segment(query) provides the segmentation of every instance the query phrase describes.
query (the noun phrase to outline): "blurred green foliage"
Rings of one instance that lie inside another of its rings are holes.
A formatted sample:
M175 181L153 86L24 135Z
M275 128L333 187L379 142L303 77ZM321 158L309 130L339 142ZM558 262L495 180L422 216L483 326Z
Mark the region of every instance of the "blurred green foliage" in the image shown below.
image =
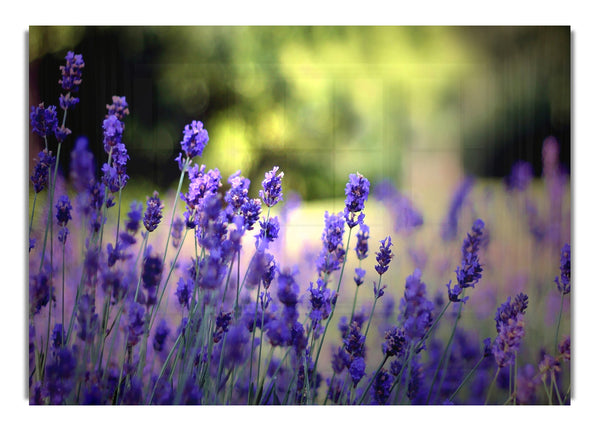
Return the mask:
M542 139L551 133L558 137L563 149L563 163L570 164L570 31L569 27L77 27L30 27L30 103L56 104L58 69L68 49L82 53L86 63L80 104L68 120L74 134L89 136L98 160L102 162L101 122L112 94L126 96L132 113L126 121L125 141L131 158L129 170L133 182L137 176L146 176L163 188L172 184L178 174L174 160L184 125L195 119L203 121L211 139L201 161L210 168L218 167L225 179L238 169L253 182L251 193L256 194L264 173L277 164L286 173L285 187L294 189L306 199L325 198L341 195L349 173L359 171L375 182L387 176L402 185L413 152L456 152L460 163L469 173L485 176L505 176L516 158L532 161L538 174Z

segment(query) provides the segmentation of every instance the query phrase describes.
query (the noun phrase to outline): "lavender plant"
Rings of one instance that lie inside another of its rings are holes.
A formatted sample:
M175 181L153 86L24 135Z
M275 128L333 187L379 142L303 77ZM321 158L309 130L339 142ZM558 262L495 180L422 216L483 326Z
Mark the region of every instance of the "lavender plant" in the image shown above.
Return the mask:
M467 200L477 202L477 180L469 177L451 198L450 211L442 223L442 241L461 255L452 281L441 280L417 264L402 274L409 260L401 258L414 252L409 241L428 225L420 211L387 181L377 186L375 195L394 221L394 232L385 232L374 253L368 246L380 218L367 205L371 183L362 173L350 174L337 212L325 211L322 235L309 264L281 258L281 244L292 207L281 208L284 174L277 165L266 173L257 196L250 196L250 180L238 171L227 177L228 190L223 189L221 171L198 163L210 138L201 120L184 125L179 154L171 167L181 172L171 207L154 190L144 204L131 200L126 220L119 219L127 185L131 180L126 172L129 155L123 139L126 118L132 114L125 96L113 96L101 125L106 160L97 172L85 138L75 140L68 172L59 180L58 162L62 146L71 146L65 115L80 102L75 95L82 84L83 56L69 52L60 71L62 123L53 104L31 106L30 119L33 133L44 140L30 178L32 199L29 227L29 387L31 404L254 404L398 404L569 403L570 333L559 339L565 296L571 291L571 258L570 241L560 250L548 247L560 275L540 280L557 286L561 300L552 347L544 339L526 339L524 329L541 330L532 313L524 314L530 303L543 304L544 297L536 289L510 297L496 310L495 323L470 318L490 286L486 281L510 266L486 250L503 239L489 235L497 226L484 223L485 213L466 220L471 227L461 245L454 243L466 216L461 209ZM519 163L506 182L506 193L522 192L533 185L529 167ZM554 205L560 202L555 155L549 143L544 152ZM433 244L431 254L446 250ZM180 213L177 205L180 198L186 208Z

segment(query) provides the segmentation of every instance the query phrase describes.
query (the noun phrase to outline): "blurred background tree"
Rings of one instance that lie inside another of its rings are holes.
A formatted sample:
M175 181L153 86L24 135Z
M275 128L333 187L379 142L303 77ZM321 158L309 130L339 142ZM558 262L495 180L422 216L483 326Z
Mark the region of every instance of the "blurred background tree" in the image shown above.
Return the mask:
M172 186L178 174L175 163L184 124L201 119L211 138L201 161L209 168L218 167L225 179L238 169L253 182L251 193L255 196L265 171L278 164L286 174L285 187L293 188L305 199L326 199L342 194L349 173L359 171L375 182L387 177L417 195L416 187L452 187L465 173L485 177L507 176L514 160L530 160L537 175L541 173L541 144L551 134L561 143L561 163L570 166L570 88L571 42L570 27L37 27L29 28L30 104L58 104L60 66L68 49L82 54L86 63L79 105L69 114L68 123L74 136L87 135L98 160L103 160L101 123L112 95L126 96L130 109L124 137L131 159L127 168L133 184L146 181L164 189ZM30 138L30 154L37 154L39 141ZM69 149L62 154L61 166L68 166Z

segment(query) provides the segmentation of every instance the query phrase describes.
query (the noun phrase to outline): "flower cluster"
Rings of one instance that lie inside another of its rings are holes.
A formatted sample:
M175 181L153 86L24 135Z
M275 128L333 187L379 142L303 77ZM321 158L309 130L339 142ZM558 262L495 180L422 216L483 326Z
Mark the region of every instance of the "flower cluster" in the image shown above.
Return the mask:
M462 264L455 270L457 283L451 288L452 282L451 279L447 285L449 299L453 302L466 302L468 297L461 298L466 288L475 286L482 276L483 268L479 260L479 251L484 235L484 223L481 219L477 219L473 224L471 233L467 233L467 238L463 241L462 250Z
M528 298L527 294L519 293L512 302L510 296L497 310L495 319L496 323L496 329L498 334L492 346L492 351L498 365L501 368L514 363L515 356L520 346L521 341L524 336L524 314L528 304Z
M97 168L86 137L78 138L70 152L70 166L58 170L58 155L70 132L64 125L68 108L75 106L84 64L81 55L69 52L61 69L63 123L60 127L55 107L38 104L29 113L32 132L44 140L31 174L31 209L29 232L29 302L28 306L29 394L30 404L246 404L250 405L313 404L497 404L569 403L571 347L568 323L562 326L564 296L571 291L571 257L570 240L554 211L561 198L558 180L562 181L555 139L544 144L544 166L551 211L545 214L533 193L513 193L529 188L531 173L526 164L515 165L505 188L496 184L497 191L535 209L541 239L551 255L560 256L559 274L543 265L526 275L499 252L511 243L496 232L493 222L483 224L493 205L478 205L475 193L469 221L462 212L476 179L468 178L456 192L442 226L444 242L441 246L427 236L429 250L416 244L430 226L408 198L387 181L376 186L374 194L386 210L367 223L366 203L372 186L362 173L350 174L338 210L324 212L324 227L317 245L302 237L298 262L286 246L297 239L286 231L292 213L300 206L299 199L287 195L283 206L282 173L277 166L266 172L257 196L251 196L251 181L238 170L229 176L223 188L221 172L191 160L202 156L209 136L200 120L184 126L179 156L175 159L180 176L170 209L169 228L151 235L163 221L165 205L156 191L144 202L123 202L129 156L123 140L129 107L125 96L113 96L101 124L106 161ZM561 312L548 314L546 323L528 313L527 330L541 336L525 341L525 314L531 300L537 310L547 298L555 301L552 278L561 294ZM436 290L439 281L452 273L448 251L460 225L475 220L462 243L455 281ZM495 336L486 338L494 324L484 318L492 309L496 291L524 290L499 306L495 313ZM554 321L554 345L548 347L544 330ZM371 234L383 230L377 249L369 250ZM520 222L531 229L531 213L526 209ZM403 235L392 254L392 235ZM535 295L527 296L524 286L537 286ZM373 297L358 287L373 284ZM481 284L468 303L465 293ZM490 271L483 272L482 251ZM394 253L412 258L394 260ZM405 277L404 288L396 281ZM394 232L386 230L391 220Z

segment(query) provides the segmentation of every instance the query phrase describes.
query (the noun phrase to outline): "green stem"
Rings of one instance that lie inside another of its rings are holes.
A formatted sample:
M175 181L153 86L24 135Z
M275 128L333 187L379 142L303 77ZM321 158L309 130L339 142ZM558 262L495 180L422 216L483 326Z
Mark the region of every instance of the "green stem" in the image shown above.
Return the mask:
M325 327L321 335L321 338L315 359L314 364L314 370L313 387L316 383L316 378L318 367L318 362L320 355L321 350L325 339L326 333L333 316L337 304L337 300L336 303L332 304L331 311L325 325ZM348 252L351 236L352 229L350 227L342 266L340 273L338 284L336 291L336 297L338 297L340 289L344 271L347 259Z
M551 383L556 393L557 398L560 405L563 405L562 399L556 380L555 375L556 374L552 373L551 378Z
M488 405L489 399L490 401L491 393L492 393L500 371L500 367L497 367L497 370L492 381L488 390L487 397L486 395L485 405Z
M174 199L173 206L169 228L166 241L165 248L163 256L163 266L166 259L166 257L170 240L174 218L177 206L178 197L180 193L182 186L184 177L191 162L189 158L186 157L182 171L180 177L177 190Z
M477 369L483 360L484 360L485 356L482 356L476 364L469 372L465 377L461 383L451 396L447 400L451 402L470 378L472 375Z
M35 210L37 197L37 193L34 193L34 198L32 206L32 210L30 219L29 228L29 238L31 238L31 235L33 222Z
M449 359L449 351L454 338L455 333L461 314L463 302L459 301L459 309L456 316L451 333L442 356L432 377L432 382L429 390L427 399L426 404L429 404L435 382L435 379L439 371L443 362L442 376L440 380L440 384L438 387L438 394L441 389L441 386L445 377L447 366ZM462 289L461 296L461 300L465 294L465 289Z
M150 397L147 404L151 404L153 398L157 387L160 380L165 371L167 366L169 362L182 337L182 333L180 333L174 343L164 363L153 387Z
M381 285L381 284L382 277L380 273L378 287L375 296L372 308L370 314L366 329L365 328L365 333L364 335L366 340L367 335L374 313L375 308L378 298L377 292L379 292L379 289Z
M390 356L389 355L385 355L383 359L379 365L376 371L371 378L368 383L363 392L361 397L358 402L358 405L361 405L367 395L369 390L377 376Z

